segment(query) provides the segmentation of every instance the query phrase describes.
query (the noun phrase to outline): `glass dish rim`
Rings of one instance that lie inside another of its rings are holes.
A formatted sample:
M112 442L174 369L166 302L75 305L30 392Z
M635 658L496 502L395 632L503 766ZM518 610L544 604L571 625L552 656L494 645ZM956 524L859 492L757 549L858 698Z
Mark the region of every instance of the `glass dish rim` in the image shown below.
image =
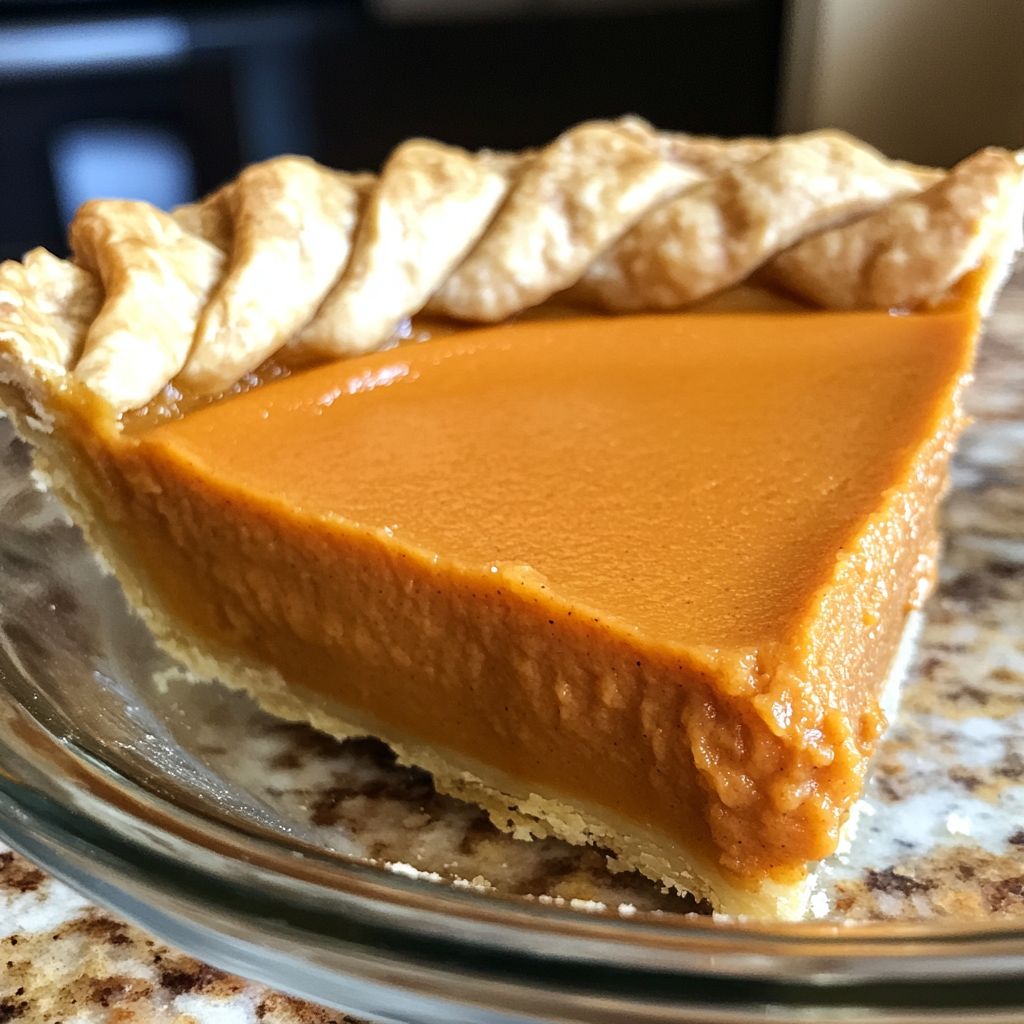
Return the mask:
M933 976L936 964L943 963L942 973L967 974L964 956L986 955L995 947L1008 961L1001 973L1024 974L1024 927L1012 920L969 924L951 922L860 922L850 925L821 921L775 922L683 915L625 917L613 911L603 913L583 912L515 898L480 894L418 878L406 878L373 865L327 853L268 831L246 830L177 805L77 747L69 736L56 736L7 687L0 687L0 706L10 726L16 715L23 740L0 739L0 792L9 800L15 791L48 805L53 819L82 812L73 805L73 794L85 803L121 815L141 850L148 835L152 853L160 840L187 844L200 854L218 856L252 878L268 871L307 896L323 899L328 893L420 914L451 927L457 922L510 936L549 937L565 944L559 954L562 959L591 959L597 942L675 957L696 954L761 956L774 963L762 973L795 979L813 977L819 985L857 978ZM839 958L866 965L879 957L911 966L910 973L835 971ZM729 977L751 977L749 962L738 972L734 963L724 959L699 971ZM90 824L116 832L115 818L95 815ZM0 659L0 677L8 675L13 667L5 651ZM787 972L783 965L797 960L807 966ZM224 879L211 871L214 884Z
M641 970L635 964L614 964L614 958L574 960L565 954L563 930L568 923L570 932L589 931L586 940L571 934L568 939L586 944L589 955L599 950L605 936L593 935L611 923L613 932L651 935L655 931L675 938L678 946L683 930L636 928L631 921L609 922L569 911L538 914L539 908L527 907L519 918L558 926L551 938L562 945L553 957L550 946L538 956L524 956L522 951L499 941L490 952L503 958L503 971L487 973L486 957L457 957L453 970L451 951L465 953L468 944L441 943L430 957L408 960L407 950L387 950L382 943L368 952L393 957L383 970L385 981L395 973L414 987L424 966L439 972L446 985L451 985L457 1003L445 1002L431 1011L430 993L413 992L419 1000L414 1018L377 1013L380 1020L424 1020L448 1020L452 1022L491 1019L472 1015L481 1012L496 1012L494 1002L466 1010L468 997L465 990L476 991L482 984L486 993L499 996L497 1011L508 1008L510 977L515 979L513 990L528 1001L540 999L542 1008L566 1000L579 1000L582 996L567 983L550 990L536 980L569 971L592 981L596 972L610 973L609 991L598 992L598 1001L604 1008L599 1015L576 1018L554 1017L550 1019L606 1019L610 1021L715 1020L718 1013L726 1014L721 1019L738 1022L759 1019L759 1009L752 1008L751 993L777 1005L796 1003L794 1020L821 1003L837 1022L843 1018L838 1015L850 999L857 1004L855 1020L899 1021L920 1019L912 1015L890 1016L890 1006L907 1008L907 992L931 992L927 1011L959 1004L966 1007L982 1006L988 1020L1017 1019L1003 1016L1003 1010L1012 1003L1014 1013L1020 1013L1020 1003L1024 1001L1019 982L1021 935L1009 933L1011 955L1002 957L1002 965L993 963L999 957L983 956L957 960L966 951L940 939L946 955L935 957L904 948L898 960L901 966L914 962L927 973L910 976L903 970L854 977L839 968L844 958L835 948L816 954L817 967L832 965L833 970L806 971L811 959L793 948L792 936L764 935L765 946L783 946L781 952L770 948L759 950L752 948L758 937L734 931L714 950L704 949L700 964L688 963L673 971L659 963L654 969ZM41 769L40 763L19 765L14 743L0 747L0 812L0 832L36 861L120 913L170 939L184 940L178 933L168 931L167 922L175 917L174 901L170 912L160 899L145 900L147 882L144 860L162 852L156 848L174 836L169 830L153 830L154 846L140 850L139 834L128 839L116 836L109 820L100 817L84 822L101 844L85 842L86 852L78 855L79 871L69 868L68 856L84 844L79 822L73 820L75 812L54 798L54 787L30 778L19 778L12 770L28 768L28 776ZM350 1012L368 1011L382 1004L350 1003L351 995L343 995L340 1003L331 998L332 982L347 994L352 983L370 992L362 998L379 998L381 965L367 967L355 958L356 969L339 977L335 969L325 983L322 970L316 975L316 959L300 954L298 963L312 970L304 985L267 968L267 933L257 934L259 949L251 943L239 952L230 943L246 925L245 915L236 915L227 928L214 929L221 945L209 945L209 926L204 939L204 927L185 928L184 943L188 950L226 969L244 974L303 997L332 1004ZM385 907L380 900L362 899L363 910L373 914L398 909L399 930L408 923L408 917L423 913L423 907L443 906L446 910L455 904L489 911L491 933L506 941L510 933L507 920L494 922L497 910L508 908L506 902L440 887L431 882L392 876L370 866L350 865L343 871L360 880L371 893L382 888L390 899ZM662 979L670 988L682 986L689 994L681 1003L652 1001L647 991L642 1014L634 998L638 984L649 984ZM129 865L106 865L106 871L81 872L81 862L92 863L103 842L116 846L118 842L133 860ZM119 795L124 796L133 784L112 776L102 764L88 765L88 759L64 747L63 758L74 757L77 767L91 768L92 781L114 786L119 782L127 783ZM225 883L236 892L239 885L212 872L199 870L203 899L214 893L227 893ZM241 898L267 895L259 883L266 873L256 866L243 864L243 883L249 883ZM299 913L309 908L309 898L323 896L323 889L305 881L298 883L306 898L294 902ZM881 956L875 955L872 962L891 966L901 938L890 938ZM195 905L195 893L176 894L179 920L183 901L187 912ZM966 944L975 947L994 940L998 945L1005 937L1001 935L976 936ZM143 826L141 834L145 835L145 822L133 818L130 807L120 809L127 825ZM218 826L198 819L204 836L217 840ZM804 970L778 980L787 963L800 962ZM434 914L435 923L450 927L452 920L450 913ZM696 943L707 942L707 927L687 937ZM501 1012L493 1018L495 1023L524 1019ZM238 846L250 850L266 841L247 839ZM290 957L274 965L295 968L295 949ZM349 911L360 902L350 891L345 908ZM31 748L39 753L39 735L27 738ZM283 879L287 890L296 889L295 879ZM608 1015L618 1002L627 1001L617 1014ZM148 883L152 888L154 875L159 876L159 869L149 872ZM195 825L198 818L186 811L183 816ZM427 940L436 944L440 933L435 930ZM141 907L139 911L140 883L134 872L142 874ZM958 967L957 977L950 979L950 965ZM716 975L713 969L716 958L723 969ZM4 693L5 712L10 710L10 698ZM764 925L767 932L777 931L779 926ZM750 971L760 958L760 973ZM57 748L60 742L50 736L50 743ZM978 970L985 964L998 970ZM471 943L479 939L479 933L470 936ZM110 805L100 803L104 811L110 811ZM527 934L527 938L536 940L536 932ZM231 866L236 871L240 862L232 861ZM64 845L64 860L57 849ZM615 943L612 951L621 950L621 944ZM529 1019L538 1020L537 1014L529 1014ZM195 863L188 870L197 873ZM146 799L144 790L136 794ZM225 908L214 907L215 914ZM649 955L650 947L641 947ZM47 747L45 736L41 747Z

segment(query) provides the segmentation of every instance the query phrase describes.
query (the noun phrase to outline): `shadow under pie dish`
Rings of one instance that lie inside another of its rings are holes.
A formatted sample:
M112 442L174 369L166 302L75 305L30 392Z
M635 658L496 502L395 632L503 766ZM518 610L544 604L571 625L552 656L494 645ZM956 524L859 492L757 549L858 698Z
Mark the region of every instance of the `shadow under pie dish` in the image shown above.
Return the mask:
M38 250L0 270L0 368L5 409L34 448L37 471L68 508L163 647L195 673L249 690L268 710L341 736L372 734L433 774L439 789L483 805L499 828L610 848L620 864L699 896L727 914L800 917L809 887L807 865L832 852L886 718L879 704L909 618L935 579L935 522L980 319L1020 241L1022 160L1002 150L984 150L947 173L896 164L838 133L732 143L670 135L631 119L579 126L537 153L476 155L420 140L400 146L378 177L342 174L290 156L254 166L207 200L167 215L139 203L100 200L83 206L71 228L73 263Z

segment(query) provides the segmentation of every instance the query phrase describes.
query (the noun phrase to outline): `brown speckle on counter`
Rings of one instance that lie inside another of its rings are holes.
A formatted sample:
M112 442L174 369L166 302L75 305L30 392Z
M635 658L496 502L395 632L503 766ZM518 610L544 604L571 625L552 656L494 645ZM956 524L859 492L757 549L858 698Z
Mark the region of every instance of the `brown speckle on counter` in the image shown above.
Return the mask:
M358 1024L353 1018L283 995L215 969L151 939L135 927L116 920L92 906L16 854L0 848L0 1024L64 1024L72 1020L100 1024L194 1024L216 1021L218 1009L244 1009L244 1015L232 1014L230 1020L264 1024ZM18 933L2 933L11 921L18 922Z
M0 891L7 890L24 894L30 892L36 891L47 878L44 873L8 851L0 854Z

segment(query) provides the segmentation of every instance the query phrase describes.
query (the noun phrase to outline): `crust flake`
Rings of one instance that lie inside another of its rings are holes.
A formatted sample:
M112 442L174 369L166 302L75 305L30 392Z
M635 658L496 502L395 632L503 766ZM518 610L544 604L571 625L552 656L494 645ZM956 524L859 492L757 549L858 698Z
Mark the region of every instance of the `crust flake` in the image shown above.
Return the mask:
M743 280L769 258L807 234L873 211L896 196L919 190L918 178L902 168L888 163L874 151L839 133L826 132L778 141L764 156L731 168L649 212L613 246L592 262L577 287L579 295L612 310L672 309L690 305Z
M307 158L285 156L247 167L216 203L178 210L175 219L196 225L211 237L231 237L227 271L203 310L196 327L194 345L179 377L183 385L204 394L225 390L275 352L309 320L349 260L354 232L373 178L368 175L351 175L323 168ZM223 223L225 213L230 221L230 232Z
M92 200L81 207L70 228L70 241L78 264L99 276L105 291L104 304L86 334L83 354L74 370L75 377L120 412L146 404L180 371L190 351L196 324L223 267L224 253L205 240L184 230L172 217L143 202L123 200Z
M437 291L427 309L460 319L494 322L538 303L574 283L590 261L654 204L700 179L698 173L652 155L649 147L626 136L613 125L589 122L566 133L539 154L527 168L483 239Z
M1012 251L1020 248L1019 229L1024 213L1024 168L1016 157L1002 149L988 148L964 160L935 185L917 195L902 198L860 221L819 234L798 244L775 259L770 268L771 277L787 289L822 306L835 309L928 307L936 305L967 272L978 267L986 255L1005 246L1000 236L1009 224L1017 228L1016 237L1007 240Z
M297 347L332 356L355 355L372 350L391 334L400 320L419 309L481 235L508 190L513 165L504 170L495 159L480 159L462 150L418 138L402 144L389 159L360 222L351 260L343 276L297 339Z

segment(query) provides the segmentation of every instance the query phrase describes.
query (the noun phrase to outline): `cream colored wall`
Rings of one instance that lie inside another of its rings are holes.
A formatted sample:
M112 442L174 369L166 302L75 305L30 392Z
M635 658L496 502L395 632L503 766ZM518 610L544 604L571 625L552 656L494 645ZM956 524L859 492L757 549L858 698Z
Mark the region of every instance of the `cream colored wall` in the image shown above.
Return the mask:
M1024 0L789 0L788 39L780 117L783 131L799 131L820 127L842 127L892 156L945 166L988 143L1017 148L1024 146Z

